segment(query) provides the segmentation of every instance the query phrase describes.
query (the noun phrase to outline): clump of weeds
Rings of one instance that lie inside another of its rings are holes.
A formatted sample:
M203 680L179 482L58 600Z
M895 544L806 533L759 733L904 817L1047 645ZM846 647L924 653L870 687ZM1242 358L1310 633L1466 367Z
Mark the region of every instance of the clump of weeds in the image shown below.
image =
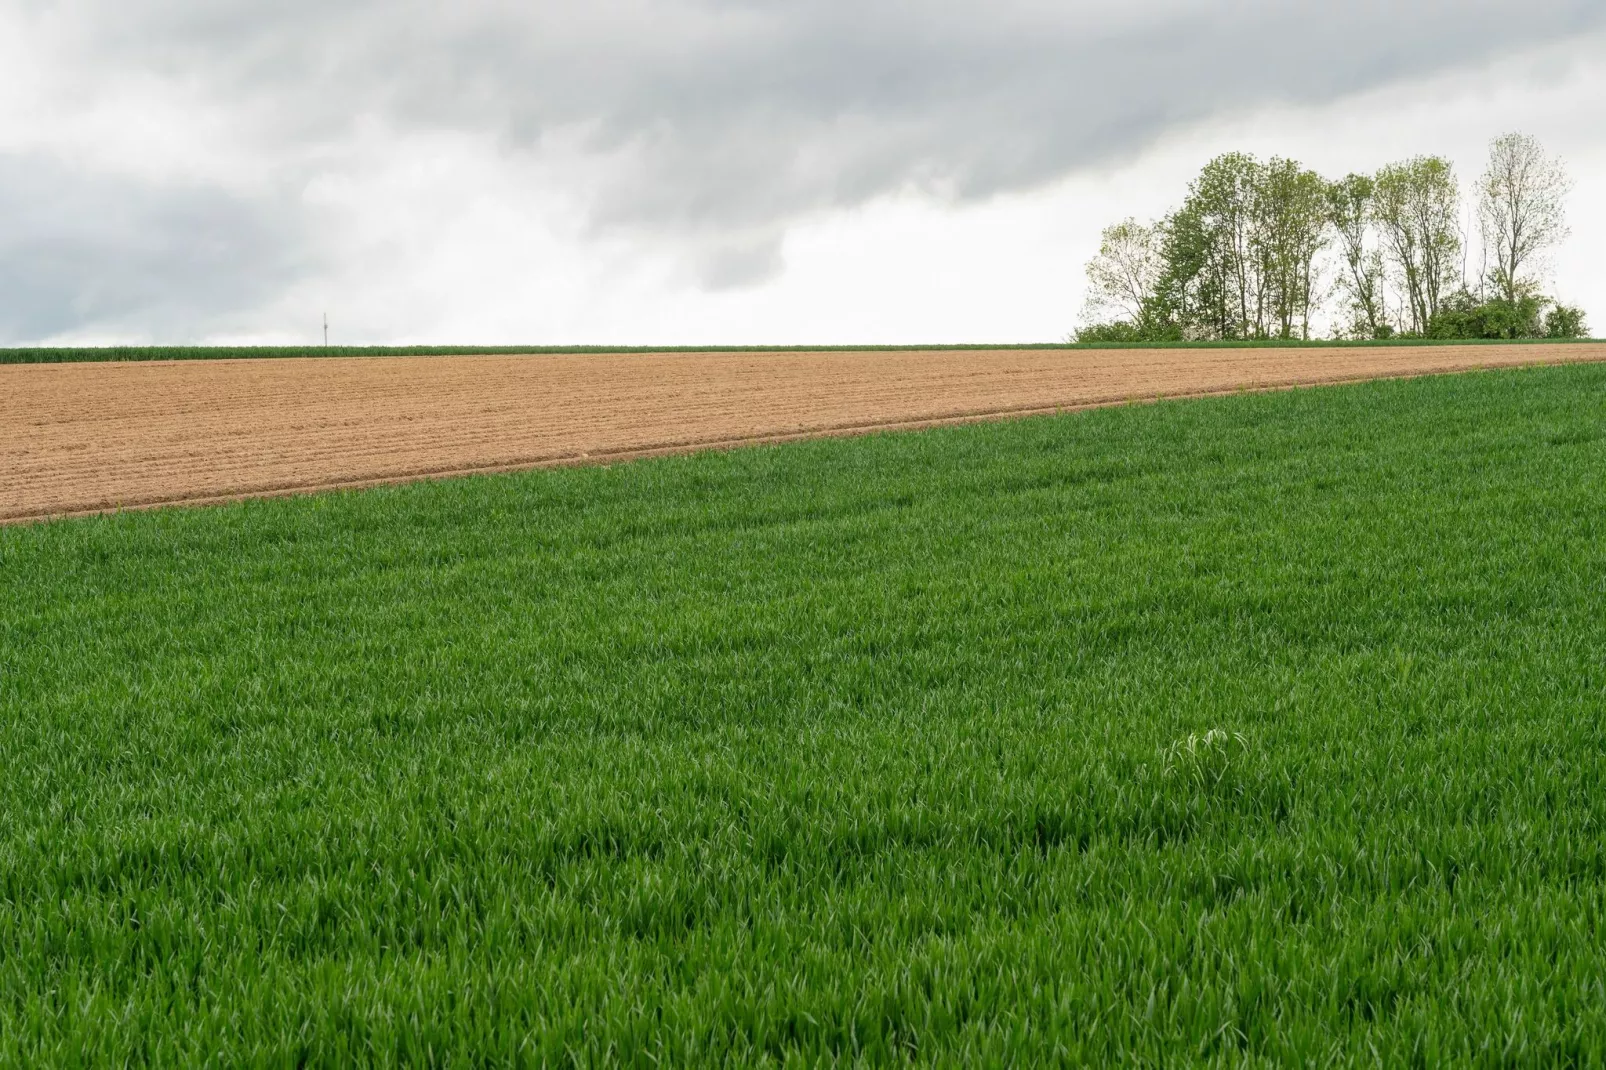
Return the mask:
M1183 838L1229 816L1278 820L1287 812L1291 782L1286 772L1268 760L1268 756L1241 733L1213 727L1203 732L1190 733L1161 748L1157 764L1151 768L1150 827L1160 839Z
M1160 774L1163 781L1196 793L1211 795L1231 794L1242 788L1241 777L1250 755L1248 740L1241 734L1218 728L1213 728L1203 733L1191 733L1175 741L1161 751Z

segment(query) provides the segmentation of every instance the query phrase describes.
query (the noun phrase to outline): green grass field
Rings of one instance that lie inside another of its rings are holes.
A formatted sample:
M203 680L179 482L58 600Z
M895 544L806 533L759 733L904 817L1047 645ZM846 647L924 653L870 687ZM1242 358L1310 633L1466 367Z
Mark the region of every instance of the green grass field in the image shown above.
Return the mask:
M672 346L661 347L557 346L429 346L121 346L99 347L0 347L0 364L66 363L119 361L242 359L371 356L525 355L620 353L727 352L914 351L1083 350L1114 349L1202 349L1376 347L1419 347L1429 345L1532 345L1589 344L1592 339L1457 340L1400 338L1384 340L1289 340L1203 341L1172 343L1061 343L976 345Z
M1602 1065L1606 1046L1606 365L1583 365L1160 404L941 430L0 529L0 1060L13 1064L436 1065L919 1062Z

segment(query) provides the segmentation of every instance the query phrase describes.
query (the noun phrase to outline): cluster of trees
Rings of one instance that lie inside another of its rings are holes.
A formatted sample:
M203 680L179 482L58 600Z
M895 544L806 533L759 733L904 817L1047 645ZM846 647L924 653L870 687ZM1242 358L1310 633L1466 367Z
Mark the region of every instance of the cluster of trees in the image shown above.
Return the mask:
M1473 243L1463 224L1461 188L1451 162L1431 155L1331 181L1291 160L1230 153L1211 161L1191 185L1183 206L1154 225L1130 219L1104 230L1099 253L1089 264L1088 322L1076 334L1077 341L1308 339L1323 327L1336 338L1416 337L1461 338L1581 337L1586 331L1580 310L1550 301L1541 291L1546 255L1566 236L1565 199L1571 184L1563 168L1531 137L1511 133L1491 143L1489 165L1475 187L1478 270L1469 272Z

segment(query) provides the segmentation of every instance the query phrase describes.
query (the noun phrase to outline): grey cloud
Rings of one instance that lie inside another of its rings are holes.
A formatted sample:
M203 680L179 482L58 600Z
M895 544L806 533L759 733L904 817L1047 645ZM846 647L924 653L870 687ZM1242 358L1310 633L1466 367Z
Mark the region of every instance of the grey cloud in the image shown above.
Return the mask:
M86 0L78 34L84 60L198 79L216 98L235 102L267 153L346 140L358 121L378 116L397 129L466 128L499 137L509 153L539 157L558 142L583 145L589 160L572 178L589 203L590 225L655 236L684 250L710 285L736 285L774 273L784 230L803 213L857 204L907 186L959 201L1027 188L1132 153L1172 128L1214 115L1276 102L1317 103L1606 27L1606 7L1597 0L1156 0L1122 3L1106 0L542 0L280 0Z
M349 115L380 113L397 123L483 127L532 152L554 131L583 129L588 146L616 162L593 177L594 223L658 231L710 246L713 260L773 269L773 255L721 252L723 230L736 226L772 245L799 212L849 205L909 184L961 200L1027 187L1137 149L1171 127L1217 113L1274 101L1317 102L1606 25L1606 6L1595 0L1434 0L1411 3L1252 0L1131 4L990 0L937 4L922 0L598 0L555 3L195 3L120 0L103 25L117 44L183 69L203 68L237 95L267 95L284 130L336 137Z
M81 328L121 329L163 340L183 340L218 326L230 310L248 308L275 295L309 265L298 214L284 207L241 200L206 188L176 188L77 173L49 160L0 154L0 327L0 342L34 340Z

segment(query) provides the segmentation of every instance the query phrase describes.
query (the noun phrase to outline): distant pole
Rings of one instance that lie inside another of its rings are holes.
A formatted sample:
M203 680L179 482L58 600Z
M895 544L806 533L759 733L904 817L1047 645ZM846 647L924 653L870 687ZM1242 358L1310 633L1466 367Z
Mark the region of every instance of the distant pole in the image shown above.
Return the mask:
M327 350L328 344L328 326L327 313L323 313L323 326L324 346Z

